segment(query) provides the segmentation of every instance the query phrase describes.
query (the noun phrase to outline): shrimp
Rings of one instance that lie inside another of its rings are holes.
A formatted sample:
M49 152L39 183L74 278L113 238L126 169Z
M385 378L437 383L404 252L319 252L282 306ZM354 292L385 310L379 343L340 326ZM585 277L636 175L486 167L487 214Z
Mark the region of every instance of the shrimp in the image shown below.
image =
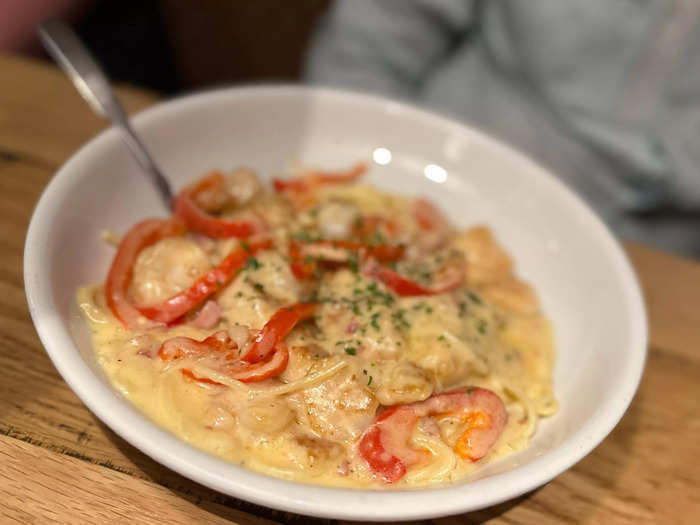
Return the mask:
M458 236L453 243L453 247L464 253L468 269L466 284L472 286L486 285L501 282L511 275L513 264L511 259L496 240L488 228L481 226L473 228Z
M358 437L370 422L378 407L378 403L372 393L360 383L360 379L350 372L336 374L330 379L316 386L304 390L290 397L290 403L296 410L298 420L302 423L305 428L309 428L319 437L333 441L349 441Z
M238 168L229 174L224 176L221 185L210 188L200 192L196 196L195 201L201 208L210 213L227 211L248 204L255 196L261 192L263 188L259 179L253 170L246 168Z
M465 429L453 445L460 458L477 461L486 455L498 439L507 423L507 412L501 399L492 391L476 387L470 387L433 395L424 401L407 405L396 406L382 412L364 434L358 445L360 454L367 462L374 473L388 483L394 483L404 476L408 468L424 461L426 453L411 447L409 441L416 425L420 419L429 416L439 419L447 417L456 417L464 423Z
M194 241L180 237L162 239L154 245L146 248L140 253L134 266L133 277L130 289L130 294L134 303L141 305L150 305L159 303L189 287L203 274L210 269L211 264L204 250Z
M340 201L330 201L325 203L321 204L318 215L318 222L320 231L323 238L334 239L344 239L349 237L352 233L353 227L359 216L359 209L353 204Z

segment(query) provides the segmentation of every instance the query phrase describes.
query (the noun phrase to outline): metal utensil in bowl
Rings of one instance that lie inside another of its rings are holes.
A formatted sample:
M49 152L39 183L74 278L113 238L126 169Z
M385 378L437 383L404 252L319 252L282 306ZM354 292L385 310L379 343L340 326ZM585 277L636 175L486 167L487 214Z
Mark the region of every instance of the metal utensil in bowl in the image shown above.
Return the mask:
M110 120L115 127L121 131L121 135L138 163L154 184L168 209L172 211L172 191L169 183L133 129L124 110L111 87L108 79L99 64L70 27L58 20L49 20L40 24L38 30L39 36L46 49L69 77L78 91L96 113Z

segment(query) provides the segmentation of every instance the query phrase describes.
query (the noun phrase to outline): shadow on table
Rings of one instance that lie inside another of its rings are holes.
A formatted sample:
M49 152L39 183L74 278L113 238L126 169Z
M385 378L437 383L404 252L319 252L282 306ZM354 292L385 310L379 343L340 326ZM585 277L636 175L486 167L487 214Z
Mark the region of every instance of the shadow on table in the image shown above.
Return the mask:
M319 519L270 509L227 496L188 479L158 463L129 444L100 422L101 428L113 444L140 469L132 475L142 477L166 488L178 496L207 511L227 519L242 520L241 512L285 524L300 524L319 525L345 523L337 520ZM461 523L480 523L497 517L531 497L537 490L528 494L492 507L454 517ZM407 525L427 522L423 520L414 522L399 522Z
M632 479L642 474L641 465L646 462L644 457L631 451L640 451L639 442L650 425L647 415L653 418L653 425L658 424L658 416L644 412L649 405L649 398L658 396L655 392L650 391L651 382L649 376L654 373L654 351L650 350L646 368L638 390L630 406L620 421L610 434L590 453L560 477L570 476L563 490L557 491L556 500L568 499L569 503L568 508L560 509L566 514L558 517L563 521L567 519L582 524L596 524L601 522L602 516L610 515L610 509L623 502L635 505L648 512L650 517L654 515L655 510L650 502L640 499L634 485L630 485L630 475L625 473L633 472ZM630 520L642 521L638 515ZM548 501L544 499L542 507L546 508ZM663 485L659 479L657 489ZM558 483L556 478L551 484Z
M164 487L180 497L207 511L227 519L245 521L245 517L239 514L244 513L279 522L291 522L284 513L263 507L228 496L208 488L185 477L157 462L128 443L100 421L96 421L108 438L132 463L138 467L138 471L128 472L133 476L142 478Z

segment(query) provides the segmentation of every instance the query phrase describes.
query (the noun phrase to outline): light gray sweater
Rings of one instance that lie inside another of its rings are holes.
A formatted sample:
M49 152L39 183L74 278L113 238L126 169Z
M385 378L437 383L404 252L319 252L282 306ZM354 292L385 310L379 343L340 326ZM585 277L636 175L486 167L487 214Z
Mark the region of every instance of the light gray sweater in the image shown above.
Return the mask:
M337 85L384 93L440 110L483 129L525 151L551 169L582 195L620 236L700 256L700 0L337 0L317 29L308 59L307 78L309 82Z

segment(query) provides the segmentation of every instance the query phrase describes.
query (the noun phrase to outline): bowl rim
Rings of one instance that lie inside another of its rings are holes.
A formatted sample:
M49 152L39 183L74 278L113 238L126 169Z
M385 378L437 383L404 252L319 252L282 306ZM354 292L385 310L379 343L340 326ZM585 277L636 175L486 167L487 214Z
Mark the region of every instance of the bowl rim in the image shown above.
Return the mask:
M607 227L584 201L551 172L516 149L478 129L434 112L381 96L335 88L277 84L257 86L229 87L194 93L159 103L130 117L136 129L161 117L200 104L210 104L219 99L244 99L248 97L326 97L367 104L390 105L418 118L474 136L494 150L495 154L509 156L519 163L526 163L539 183L548 186L584 219L587 227L613 260L620 277L620 288L630 309L629 326L632 352L627 367L621 371L609 402L562 444L529 462L502 473L464 484L428 489L378 491L327 487L290 481L261 474L214 457L189 445L147 418L98 378L84 361L56 311L50 273L43 261L48 260L49 250L43 240L54 216L60 212L60 203L78 176L74 168L109 146L109 137L117 132L111 128L105 129L80 147L59 169L43 191L31 218L24 247L24 278L26 295L31 316L44 348L65 381L91 411L117 434L153 459L186 477L220 492L267 507L310 516L340 519L389 521L432 518L471 511L491 506L516 497L543 485L582 459L610 433L625 413L640 383L647 355L647 316L639 282L626 255Z

